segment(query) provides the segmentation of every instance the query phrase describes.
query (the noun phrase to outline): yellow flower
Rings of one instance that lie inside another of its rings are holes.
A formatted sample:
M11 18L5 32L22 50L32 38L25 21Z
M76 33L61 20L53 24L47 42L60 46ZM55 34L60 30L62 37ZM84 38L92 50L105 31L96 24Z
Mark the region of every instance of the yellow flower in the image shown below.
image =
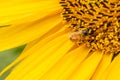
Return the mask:
M18 1L10 0L2 1L0 7L0 51L1 51L22 45L27 44L24 50L18 58L12 63L5 68L0 74L1 75L13 66L16 65L16 66L6 78L6 80L120 80L119 73L120 75L120 58L119 51L120 41L119 43L120 38L119 34L120 30L120 0L22 0Z

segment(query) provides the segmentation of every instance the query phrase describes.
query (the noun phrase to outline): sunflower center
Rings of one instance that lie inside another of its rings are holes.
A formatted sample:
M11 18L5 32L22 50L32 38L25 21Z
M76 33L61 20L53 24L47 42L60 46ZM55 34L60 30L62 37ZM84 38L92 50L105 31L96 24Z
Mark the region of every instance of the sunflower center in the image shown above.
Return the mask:
M106 53L116 53L120 51L120 1L118 0L61 0L60 3L63 8L63 12L62 14L65 21L70 24L70 28L74 29L73 30L70 35L70 39L74 42L78 44L86 44L86 46L91 48L93 50L91 51L97 50L101 50Z

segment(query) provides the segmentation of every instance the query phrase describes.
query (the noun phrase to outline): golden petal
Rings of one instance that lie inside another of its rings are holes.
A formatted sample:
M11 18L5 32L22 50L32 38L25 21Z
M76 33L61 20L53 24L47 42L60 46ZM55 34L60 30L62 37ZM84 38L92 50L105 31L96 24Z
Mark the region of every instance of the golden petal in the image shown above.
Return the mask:
M65 38L69 35L64 35L60 37L59 37L54 40L53 40L48 43L44 44L44 46L42 45L40 45L44 47L39 48L41 49L37 48L30 52L34 52L33 54L29 56L20 63L12 72L8 77L7 79L10 80L18 80L22 78L24 80L32 80L43 75L43 73L44 73L50 69L63 55L64 57L64 53L65 55L73 45L73 43L67 39ZM17 76L13 76L17 73L19 73L21 74ZM33 73L36 73L34 76ZM22 71L19 70L22 69ZM29 75L28 73L29 71ZM39 58L36 58L37 57Z
M44 74L41 78L39 76L40 80L66 80L70 75L76 68L85 58L88 54L89 50L89 49L84 46L81 46L79 47L78 48L73 50L70 52L66 54L65 55L65 56L58 61L53 67Z
M120 80L120 75L119 77L120 73L120 53L112 62L107 68L103 74L101 78L101 80Z
M76 69L68 79L69 80L89 80L92 76L96 69L99 63L102 58L103 54L101 52L97 51L95 52L83 61Z
M14 47L28 43L40 37L46 33L53 28L62 21L62 19L60 15L61 14L57 14L53 16L49 16L47 20L46 18L38 21L36 21L33 23L18 25L17 27L17 25L13 27L11 27L0 29L0 51ZM62 29L62 26L58 26L61 27Z
M54 11L57 11L61 9L60 5L59 5L58 1L42 1L42 0L38 2L28 3L13 5L9 6L9 5L4 7L4 5L2 6L0 6L0 14L1 12L0 17L0 26L8 25L12 25L18 23L22 23L34 21L38 19L40 19L46 16L47 15L51 14L52 13L57 13Z
M31 52L35 50L33 49L36 49L36 47L40 48L46 45L43 45L47 43L48 43L52 40L60 36L69 32L69 28L68 30L64 28L64 27L65 27L69 26L61 23L59 23L56 27L52 29L48 32L38 39L31 42L27 44L25 48L19 57L13 62L4 69L0 74L1 75L13 66L22 60L26 57L34 53ZM60 26L64 26L63 27L63 28L59 28Z
M101 77L106 69L108 69L106 68L110 65L113 54L104 54L102 59L96 70L96 71L93 76L91 80L101 80Z

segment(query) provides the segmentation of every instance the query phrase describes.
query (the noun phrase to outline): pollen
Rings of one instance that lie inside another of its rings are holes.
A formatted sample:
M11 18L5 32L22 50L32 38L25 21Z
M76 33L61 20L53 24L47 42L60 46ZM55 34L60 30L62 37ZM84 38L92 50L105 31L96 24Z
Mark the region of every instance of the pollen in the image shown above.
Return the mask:
M70 24L69 28L73 29L72 30L70 36L70 38L71 40L79 45L81 44L85 44L87 47L91 48L92 51L99 50L103 51L105 53L118 53L120 50L120 1L118 0L61 0L60 3L63 8L63 12L62 13L64 21Z

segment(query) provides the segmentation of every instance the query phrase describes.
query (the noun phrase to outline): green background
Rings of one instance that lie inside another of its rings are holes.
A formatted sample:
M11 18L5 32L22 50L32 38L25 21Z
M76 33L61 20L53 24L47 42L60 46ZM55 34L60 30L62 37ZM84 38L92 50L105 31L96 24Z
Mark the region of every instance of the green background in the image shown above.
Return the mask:
M4 51L0 52L0 73L2 70L3 69L9 64L17 58L23 50L25 46L22 46L15 48ZM6 76L10 73L11 69L10 70L6 72L6 73L1 76L0 75L0 80L4 80Z

